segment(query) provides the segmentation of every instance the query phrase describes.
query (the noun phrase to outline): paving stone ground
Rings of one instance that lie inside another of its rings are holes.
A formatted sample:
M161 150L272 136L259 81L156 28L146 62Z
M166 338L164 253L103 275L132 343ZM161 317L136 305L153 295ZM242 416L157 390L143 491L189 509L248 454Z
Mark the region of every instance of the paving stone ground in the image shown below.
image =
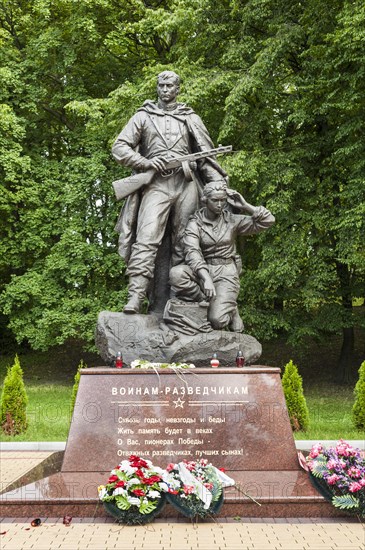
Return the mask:
M365 550L365 532L364 525L354 518L345 519L307 518L241 518L237 520L230 518L221 518L215 522L210 521L194 524L188 521L174 520L156 520L153 524L146 526L120 526L111 518L73 518L69 526L63 525L63 518L41 518L42 524L38 527L31 527L32 518L1 518L0 523L0 550L51 550L55 549L70 550L107 550L111 549L132 550L300 550ZM45 452L21 451L17 452L7 451L1 453L0 466L0 482L3 488L28 471L51 453Z

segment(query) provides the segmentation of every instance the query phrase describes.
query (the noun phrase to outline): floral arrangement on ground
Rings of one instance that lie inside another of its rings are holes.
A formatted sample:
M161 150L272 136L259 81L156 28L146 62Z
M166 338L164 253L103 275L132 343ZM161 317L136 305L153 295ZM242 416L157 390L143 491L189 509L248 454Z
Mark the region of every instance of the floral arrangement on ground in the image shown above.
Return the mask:
M204 518L218 513L222 506L223 502L223 488L235 485L234 480L226 475L222 469L219 470L205 459L201 459L197 461L184 461L177 464L170 463L166 469L171 476L169 481L170 487L167 496L167 500L180 512L187 517L194 518Z
M312 482L326 499L330 501L335 507L363 517L365 517L365 460L361 455L359 450L354 448L344 440L340 440L335 447L324 448L320 442L313 446L307 459L307 464Z
M111 472L107 483L98 487L99 498L103 503L106 511L117 519L119 523L124 523L130 525L143 524L151 522L162 509L167 499L177 510L187 517L194 518L204 518L218 513L223 503L223 488L235 485L234 480L225 474L223 469L219 470L205 459L201 459L197 461L184 461L177 464L169 464L165 470L153 465L151 461L139 457L135 455L131 455L128 460L124 460L115 468Z
M131 525L140 524L144 524L152 521L162 508L166 499L165 495L169 488L167 482L170 478L169 474L165 470L153 465L151 461L143 459L135 455L131 455L129 459L121 462L117 467L112 470L107 483L98 487L99 498L103 503L108 513L117 518L120 523L125 523Z

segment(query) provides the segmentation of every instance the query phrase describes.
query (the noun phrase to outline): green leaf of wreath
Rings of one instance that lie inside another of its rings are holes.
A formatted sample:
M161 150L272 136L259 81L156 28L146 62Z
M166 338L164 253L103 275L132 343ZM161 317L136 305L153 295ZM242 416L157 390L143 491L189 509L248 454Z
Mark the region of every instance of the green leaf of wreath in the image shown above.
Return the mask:
M333 497L332 502L334 506L340 509L349 509L358 508L359 506L359 501L352 495L346 494L348 495L335 496Z
M311 472L313 476L322 478L324 473L328 472L327 465L327 459L321 455L318 458L312 462L312 465Z
M139 508L139 512L142 514L148 514L152 512L155 510L157 502L158 501L150 501L152 502L142 503Z
M115 497L115 502L117 507L122 510L128 510L131 506L132 505L128 502L127 498L121 495L119 495Z

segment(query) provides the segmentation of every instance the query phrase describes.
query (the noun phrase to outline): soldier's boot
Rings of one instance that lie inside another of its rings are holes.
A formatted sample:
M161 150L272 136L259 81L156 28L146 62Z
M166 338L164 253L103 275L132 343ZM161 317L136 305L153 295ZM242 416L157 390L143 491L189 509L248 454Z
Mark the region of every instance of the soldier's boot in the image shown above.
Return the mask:
M147 277L140 275L136 276L131 276L129 282L128 295L129 299L123 310L124 313L139 313L147 293L147 289L149 284L149 280Z
M244 331L244 325L239 313L237 305L235 309L233 312L229 326L229 328L231 331L240 333Z

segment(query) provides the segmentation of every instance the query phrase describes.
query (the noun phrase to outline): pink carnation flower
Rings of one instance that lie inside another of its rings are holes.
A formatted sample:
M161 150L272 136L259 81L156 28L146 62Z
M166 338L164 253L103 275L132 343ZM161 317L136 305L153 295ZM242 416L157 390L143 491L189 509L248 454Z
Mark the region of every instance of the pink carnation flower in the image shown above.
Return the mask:
M361 473L359 469L354 466L353 466L349 468L347 473L348 473L349 476L355 478L359 478L361 475Z
M353 447L343 440L341 439L338 443L336 447L336 451L338 455L347 457L352 456L354 455L356 451Z
M337 474L332 474L334 475L329 476L326 480L329 485L333 485L338 481L339 477Z
M354 482L349 485L349 491L354 493L362 489L362 485L358 482Z
M184 484L183 489L184 493L187 495L194 493L194 488L193 486L185 485Z
M313 446L310 452L309 456L312 458L316 458L322 452L323 448L321 444L319 444L321 443L313 445Z

